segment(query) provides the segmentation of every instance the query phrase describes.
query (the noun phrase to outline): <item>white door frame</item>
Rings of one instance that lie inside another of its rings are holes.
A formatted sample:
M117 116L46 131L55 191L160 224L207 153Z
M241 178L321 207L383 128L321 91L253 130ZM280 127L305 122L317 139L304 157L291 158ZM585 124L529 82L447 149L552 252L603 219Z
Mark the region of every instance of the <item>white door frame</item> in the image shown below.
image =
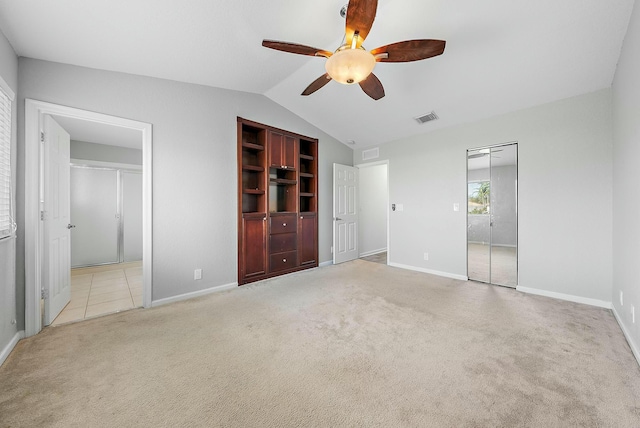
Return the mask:
M151 306L152 293L152 128L151 124L65 106L25 98L25 278L25 337L33 336L42 329L42 323L40 299L41 286L43 232L40 217L41 156L40 137L43 127L43 115L61 116L127 128L142 131L143 173L143 305L146 309Z
M389 160L384 160L380 161L376 161L367 163L363 163L354 165L356 167L360 169L376 166L383 165L387 166L386 172L387 171L386 177L387 183L387 195L386 193L387 201L387 210L386 223L387 235L386 239L387 255L387 265L390 264L390 226L389 222L390 218L390 206L389 201L390 187L389 189L390 182L389 177L390 173L389 168Z

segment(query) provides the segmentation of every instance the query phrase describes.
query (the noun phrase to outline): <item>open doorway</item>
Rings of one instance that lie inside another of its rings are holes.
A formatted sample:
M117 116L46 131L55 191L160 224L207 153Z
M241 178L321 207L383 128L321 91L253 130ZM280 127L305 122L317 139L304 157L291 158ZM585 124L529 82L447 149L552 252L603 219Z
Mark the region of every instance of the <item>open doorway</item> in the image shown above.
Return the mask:
M43 326L41 302L44 298L44 309L65 285L70 283L68 274L66 282L64 276L71 269L71 253L57 253L47 251L51 247L47 230L47 220L54 217L47 215L52 197L44 186L53 180L48 180L45 168L49 163L44 159L48 154L46 141L45 124L47 117L54 117L62 122L69 121L110 129L116 132L133 132L137 136L142 152L142 169L141 173L142 189L142 262L137 271L140 280L142 305L148 308L151 304L151 201L151 125L149 124L68 107L27 99L25 103L25 221L25 255L26 277L25 308L25 332L27 336L37 334ZM73 225L70 221L58 229L73 230ZM67 241L67 248L70 240L70 235L61 235L60 242ZM47 321L51 322L54 311L49 310ZM58 199L63 202L68 200L68 193L65 200L64 194ZM67 168L70 177L70 161Z
M54 120L70 135L70 257L71 273L70 277L71 295L68 303L52 322L43 310L43 325L58 325L131 309L142 306L142 243L142 179L143 173L141 131L100 124L68 117L52 116Z
M389 260L388 247L388 211L389 207L388 186L388 165L387 161L356 165L359 169L359 194L360 198L359 211L359 257L363 260L387 265Z

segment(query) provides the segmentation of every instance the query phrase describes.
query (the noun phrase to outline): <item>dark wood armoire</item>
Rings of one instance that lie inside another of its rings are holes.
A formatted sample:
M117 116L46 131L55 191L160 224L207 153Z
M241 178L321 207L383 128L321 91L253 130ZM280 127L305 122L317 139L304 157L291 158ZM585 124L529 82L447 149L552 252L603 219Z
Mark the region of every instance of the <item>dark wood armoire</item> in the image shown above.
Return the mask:
M241 118L237 119L238 177L238 281L239 285L300 270L318 266L318 181L317 170L318 140Z

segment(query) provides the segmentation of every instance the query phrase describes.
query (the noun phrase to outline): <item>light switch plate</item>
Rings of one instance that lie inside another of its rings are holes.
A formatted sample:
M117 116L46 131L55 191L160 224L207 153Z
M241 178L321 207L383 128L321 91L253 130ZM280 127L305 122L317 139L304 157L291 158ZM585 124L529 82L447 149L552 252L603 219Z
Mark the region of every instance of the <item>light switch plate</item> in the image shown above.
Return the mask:
M459 203L454 203L453 206L453 210L456 212L460 211L459 210Z

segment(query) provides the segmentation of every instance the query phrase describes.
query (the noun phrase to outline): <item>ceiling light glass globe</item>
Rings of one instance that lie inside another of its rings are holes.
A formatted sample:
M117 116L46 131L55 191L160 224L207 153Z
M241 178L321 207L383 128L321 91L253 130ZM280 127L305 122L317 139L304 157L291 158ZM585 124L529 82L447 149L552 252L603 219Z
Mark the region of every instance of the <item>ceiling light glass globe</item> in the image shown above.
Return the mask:
M353 49L343 46L330 57L327 60L325 66L327 72L332 79L343 84L353 84L361 82L369 76L373 70L376 64L374 56L369 52L361 48Z

